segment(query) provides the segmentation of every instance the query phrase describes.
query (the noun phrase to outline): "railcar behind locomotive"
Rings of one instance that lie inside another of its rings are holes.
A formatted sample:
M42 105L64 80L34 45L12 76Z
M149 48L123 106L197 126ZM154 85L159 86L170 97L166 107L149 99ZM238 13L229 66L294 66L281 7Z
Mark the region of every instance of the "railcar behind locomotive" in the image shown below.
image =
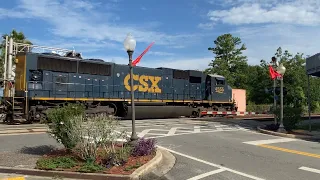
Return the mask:
M15 89L14 96L10 98L6 98L6 103L8 112L7 121L22 120L29 122L37 121L46 117L46 111L50 108L68 103L82 103L86 105L87 109L87 113L104 113L113 115L124 118L130 118L131 108L127 108L131 105L130 92L130 81L129 66L100 60L90 59L84 59L78 54L74 56L70 54L65 56L27 52L16 54L16 69L14 83ZM200 111L205 109L216 110L233 110L232 89L227 83L224 77L216 75L207 75L200 71L190 70L183 70L159 67L160 68L150 68L138 66L134 68L134 86L136 113L137 118L161 118L198 115Z

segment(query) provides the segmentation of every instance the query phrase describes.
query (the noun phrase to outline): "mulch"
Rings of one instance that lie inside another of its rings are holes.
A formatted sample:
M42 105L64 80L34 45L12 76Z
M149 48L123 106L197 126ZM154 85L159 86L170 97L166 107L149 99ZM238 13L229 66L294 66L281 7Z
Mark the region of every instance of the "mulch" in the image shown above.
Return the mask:
M135 170L147 163L155 157L156 153L155 152L150 155L145 156L141 156L133 157L135 156L130 156L125 164L121 166L114 166L110 168L106 168L102 171L94 172L97 173L113 174L124 175L128 175L132 174ZM46 158L65 157L73 157L76 161L77 159L77 165L73 167L68 169L66 167L65 169L59 168L53 169L59 171L77 172L85 162L80 158L74 152L70 152L65 149L59 149L52 151L42 156L42 158ZM101 159L98 155L96 162L99 162ZM116 149L121 147L120 145L116 145Z
M139 167L135 168L133 167L139 163L140 163L140 167L145 164L149 162L155 155L156 154L150 154L152 155L136 157L132 157L132 156L128 158L128 161L123 165L125 166L115 166L106 171L103 172L109 174L114 174L129 175L133 173ZM130 170L126 170L126 168L130 168Z

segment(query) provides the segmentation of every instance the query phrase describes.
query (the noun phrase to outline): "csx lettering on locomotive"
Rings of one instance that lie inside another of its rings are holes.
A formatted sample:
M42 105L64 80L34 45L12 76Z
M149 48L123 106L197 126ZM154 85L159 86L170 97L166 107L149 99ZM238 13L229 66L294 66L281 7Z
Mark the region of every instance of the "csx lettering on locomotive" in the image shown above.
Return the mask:
M224 91L224 87L215 87L215 92L219 93L223 93Z
M139 85L134 85L133 87L134 91L138 90L140 92L159 93L163 92L162 91L160 87L159 89L158 83L161 81L161 77L157 76L137 75L134 74L133 76L133 80L139 82ZM124 79L124 84L126 89L129 91L131 90L131 88L129 84L130 76L130 74L128 74ZM148 81L152 82L151 83L151 87L149 87Z

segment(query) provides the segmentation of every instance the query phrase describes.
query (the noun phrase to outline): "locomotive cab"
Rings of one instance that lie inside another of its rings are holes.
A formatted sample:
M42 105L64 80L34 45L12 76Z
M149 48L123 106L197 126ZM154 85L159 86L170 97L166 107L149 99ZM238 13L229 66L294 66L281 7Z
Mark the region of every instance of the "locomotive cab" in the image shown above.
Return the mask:
M230 104L232 104L232 88L228 85L226 80L224 76L214 74L210 74L207 76L206 83L206 95L208 96L208 100L210 101L214 101L216 104L215 110L219 110L220 108L223 110L227 110L230 108Z

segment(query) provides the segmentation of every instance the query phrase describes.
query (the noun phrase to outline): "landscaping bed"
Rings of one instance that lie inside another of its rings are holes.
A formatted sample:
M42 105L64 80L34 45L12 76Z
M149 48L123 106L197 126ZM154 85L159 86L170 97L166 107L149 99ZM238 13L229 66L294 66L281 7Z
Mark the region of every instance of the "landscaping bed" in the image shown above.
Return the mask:
M106 153L106 150L103 148L97 148L97 155L95 159L88 159L86 160L81 157L76 150L70 151L64 148L56 150L44 155L37 161L35 169L45 170L66 171L72 172L93 173L115 174L124 175L130 175L137 169L153 159L156 154L155 147L150 147L153 148L151 152L145 155L135 154L138 150L139 144L134 148L129 145L115 144L115 152ZM147 140L143 140L143 139L138 142L141 144L145 144L151 141Z
M48 120L47 124L49 128L48 133L55 139L64 146L64 148L54 150L42 156L36 163L36 169L54 171L78 172L85 173L96 173L118 175L130 175L137 169L147 163L155 157L156 153L156 143L154 139L138 139L134 145L128 144L129 140L127 132L124 131L120 132L116 130L119 124L118 120L108 116L100 115L89 117L85 116L83 105L72 104L61 107L57 107L48 112Z

